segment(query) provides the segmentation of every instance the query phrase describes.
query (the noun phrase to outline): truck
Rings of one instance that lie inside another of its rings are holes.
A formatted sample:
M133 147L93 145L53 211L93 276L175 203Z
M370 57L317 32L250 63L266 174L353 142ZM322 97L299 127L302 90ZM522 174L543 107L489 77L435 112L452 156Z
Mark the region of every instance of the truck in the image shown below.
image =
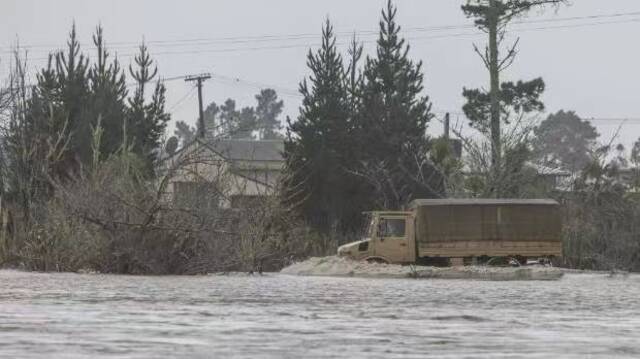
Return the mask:
M561 215L559 202L549 199L419 199L411 202L406 211L382 211L370 212L370 220L366 227L366 237L361 240L343 245L338 248L338 256L373 262L446 266L455 265L503 263L519 265L535 262L549 263L553 258L562 256Z

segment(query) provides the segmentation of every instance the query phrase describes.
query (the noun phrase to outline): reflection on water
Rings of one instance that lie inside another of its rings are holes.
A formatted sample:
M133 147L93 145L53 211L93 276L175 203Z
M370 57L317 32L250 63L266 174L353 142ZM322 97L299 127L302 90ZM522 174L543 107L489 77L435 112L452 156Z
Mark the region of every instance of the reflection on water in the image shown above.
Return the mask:
M453 280L369 279L288 276L275 274L263 276L144 277L66 274L42 274L0 271L0 357L93 357L145 358L150 357L274 357L407 357L528 357L533 358L640 357L640 276L613 277L591 274L571 274L556 282L497 282Z

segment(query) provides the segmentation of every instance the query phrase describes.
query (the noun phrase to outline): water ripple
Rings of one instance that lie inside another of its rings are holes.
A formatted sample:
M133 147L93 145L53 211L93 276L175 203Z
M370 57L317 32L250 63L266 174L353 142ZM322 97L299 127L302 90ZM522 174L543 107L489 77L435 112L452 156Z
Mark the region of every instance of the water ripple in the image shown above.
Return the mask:
M240 276L157 277L29 273L0 270L0 357L15 358L145 358L166 357L313 358L353 357L394 358L456 358L460 357L487 358L500 357L539 358L548 357L583 358L638 357L640 353L640 288L637 274L619 278L593 274L568 274L562 280L547 282L509 282L303 277L280 275Z

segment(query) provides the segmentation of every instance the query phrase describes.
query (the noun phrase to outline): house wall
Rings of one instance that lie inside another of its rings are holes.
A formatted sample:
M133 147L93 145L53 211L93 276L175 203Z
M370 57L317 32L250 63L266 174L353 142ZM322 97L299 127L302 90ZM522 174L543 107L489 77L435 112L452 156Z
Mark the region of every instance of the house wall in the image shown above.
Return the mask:
M165 199L174 201L180 194L180 188L189 188L185 183L208 183L214 188L221 192L217 197L221 207L226 208L238 203L244 203L252 198L272 195L281 175L284 165L284 161L229 160L203 146L196 146L178 155L168 164L170 168L177 168L176 172L171 178L165 192Z

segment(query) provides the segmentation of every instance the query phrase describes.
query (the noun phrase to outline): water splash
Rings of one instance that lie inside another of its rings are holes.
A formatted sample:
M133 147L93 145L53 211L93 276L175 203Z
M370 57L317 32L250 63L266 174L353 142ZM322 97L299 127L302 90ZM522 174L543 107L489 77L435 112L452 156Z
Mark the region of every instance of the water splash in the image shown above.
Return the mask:
M349 259L333 256L327 257L315 257L292 265L283 269L280 273L292 275L354 277L377 278L426 278L459 279L491 280L496 281L521 280L557 280L563 276L563 271L557 268L545 267L530 267L504 268L481 266L447 267L443 268L418 266L396 265L377 263L370 263L363 261L354 261Z

